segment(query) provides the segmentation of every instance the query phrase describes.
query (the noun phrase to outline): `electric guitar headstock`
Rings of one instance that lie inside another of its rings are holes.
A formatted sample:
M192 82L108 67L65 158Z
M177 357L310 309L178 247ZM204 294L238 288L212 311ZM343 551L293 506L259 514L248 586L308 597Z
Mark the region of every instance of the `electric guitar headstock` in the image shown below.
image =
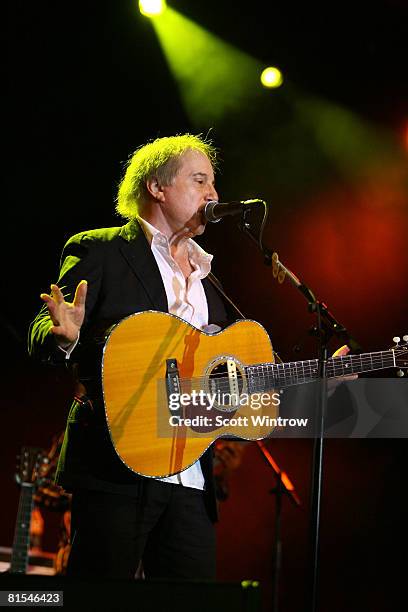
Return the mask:
M401 343L401 338L397 336L393 338L394 345L391 350L393 351L394 355L395 363L396 367L399 367L397 374L398 377L403 377L408 375L408 334L403 336Z

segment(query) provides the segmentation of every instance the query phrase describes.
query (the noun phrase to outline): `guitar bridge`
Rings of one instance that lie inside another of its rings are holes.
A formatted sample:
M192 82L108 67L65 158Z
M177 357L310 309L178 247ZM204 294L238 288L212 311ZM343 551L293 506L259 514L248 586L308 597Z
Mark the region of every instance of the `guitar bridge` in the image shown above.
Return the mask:
M175 358L166 360L166 390L167 392L168 406L170 402L170 395L175 394L180 395L180 386L179 373L177 361Z

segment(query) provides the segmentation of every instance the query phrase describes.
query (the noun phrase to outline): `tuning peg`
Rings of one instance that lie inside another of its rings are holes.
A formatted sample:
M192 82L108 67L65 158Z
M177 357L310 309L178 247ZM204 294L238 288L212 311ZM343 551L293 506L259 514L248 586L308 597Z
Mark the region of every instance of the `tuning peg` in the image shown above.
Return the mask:
M393 336L393 341L397 346L400 341L400 337L395 336L394 338Z
M404 342L408 342L408 334L407 334L403 336L403 340Z

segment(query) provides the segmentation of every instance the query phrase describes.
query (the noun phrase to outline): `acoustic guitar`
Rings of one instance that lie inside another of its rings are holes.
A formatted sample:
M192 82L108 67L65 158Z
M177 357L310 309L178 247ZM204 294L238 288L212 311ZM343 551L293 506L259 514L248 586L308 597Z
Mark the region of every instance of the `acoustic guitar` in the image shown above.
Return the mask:
M112 328L107 337L102 357L102 381L106 418L112 442L119 457L126 466L142 476L161 477L178 473L193 464L218 437L232 437L249 440L260 440L270 435L278 420L281 389L318 379L318 360L309 360L285 363L275 363L271 341L263 326L252 320L239 320L222 331L211 335L201 331L174 315L153 311L146 311L129 316ZM390 350L337 357L328 360L327 369L328 377L337 377L387 368L408 366L408 337L404 337L405 344L398 344Z

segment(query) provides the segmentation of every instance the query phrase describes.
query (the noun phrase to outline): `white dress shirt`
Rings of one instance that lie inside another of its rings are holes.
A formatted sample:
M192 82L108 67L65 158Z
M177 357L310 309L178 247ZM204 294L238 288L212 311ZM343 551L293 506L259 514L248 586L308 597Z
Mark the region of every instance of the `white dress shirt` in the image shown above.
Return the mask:
M205 293L201 281L210 273L213 256L205 252L197 243L190 239L187 243L189 260L193 270L186 280L180 267L174 259L171 254L168 238L156 228L140 217L137 217L151 246L152 252L159 268L166 292L169 313L176 315L200 329L208 328L208 307ZM178 474L160 479L167 482L178 483L191 488L204 489L204 479L199 461L196 461L193 465Z

